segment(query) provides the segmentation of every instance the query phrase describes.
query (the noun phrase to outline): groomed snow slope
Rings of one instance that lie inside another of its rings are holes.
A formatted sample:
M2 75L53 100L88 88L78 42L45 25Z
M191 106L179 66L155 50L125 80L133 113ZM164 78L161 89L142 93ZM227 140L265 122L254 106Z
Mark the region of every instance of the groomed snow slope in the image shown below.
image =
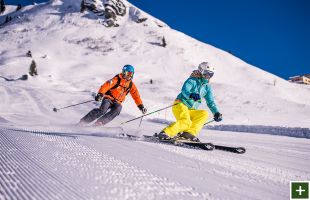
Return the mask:
M304 139L278 136L209 131L206 138L203 130L201 139L226 145L246 146L247 152L242 155L219 151L210 152L167 145L113 138L111 133L96 134L92 131L82 133L63 128L34 128L0 127L0 134L0 197L7 199L128 199L222 199L289 199L289 180L310 180L310 174L309 139ZM147 123L148 127L154 126L160 128L159 124ZM142 131L147 132L147 128Z

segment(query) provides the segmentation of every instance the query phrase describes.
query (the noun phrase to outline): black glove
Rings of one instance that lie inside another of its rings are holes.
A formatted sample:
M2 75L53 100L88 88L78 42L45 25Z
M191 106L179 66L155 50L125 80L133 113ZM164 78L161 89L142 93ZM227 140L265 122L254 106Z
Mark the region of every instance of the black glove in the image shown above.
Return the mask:
M99 92L95 97L95 101L102 101L103 98L103 94Z
M140 111L144 114L148 111L147 110L144 106L143 104L140 104L138 107Z
M222 120L222 114L218 112L217 111L214 115L214 119L217 123L218 122Z
M201 99L200 94L196 93L191 93L189 97L195 101L197 101Z

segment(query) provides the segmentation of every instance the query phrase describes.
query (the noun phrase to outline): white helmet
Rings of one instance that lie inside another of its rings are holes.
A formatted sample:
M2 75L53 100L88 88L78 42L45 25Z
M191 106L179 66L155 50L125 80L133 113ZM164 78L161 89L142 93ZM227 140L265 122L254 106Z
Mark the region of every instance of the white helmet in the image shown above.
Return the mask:
M198 69L198 70L203 76L207 76L212 77L214 73L214 67L210 66L211 65L207 62L203 62L199 64Z

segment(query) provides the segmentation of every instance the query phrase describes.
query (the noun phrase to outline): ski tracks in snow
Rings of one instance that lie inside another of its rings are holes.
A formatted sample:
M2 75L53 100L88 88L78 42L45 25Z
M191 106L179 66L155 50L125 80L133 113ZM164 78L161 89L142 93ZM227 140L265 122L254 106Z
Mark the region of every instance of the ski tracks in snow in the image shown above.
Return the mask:
M22 134L18 134L17 132L5 130L1 130L0 135L0 150L1 154L0 159L0 175L1 179L0 184L0 196L5 199L11 200L16 199L69 199L75 198L80 199L88 199L83 194L79 193L77 189L71 186L69 187L65 178L58 174L53 173L51 169L45 167L46 163L41 159L37 157L40 156L40 150L45 143L42 143L37 146L33 143L35 138L29 135L26 137ZM50 155L44 155L48 158Z
M4 95L1 95L4 100L2 106L2 112L11 117L9 118L15 118L21 121L26 117L27 119L31 120L36 123L38 123L42 120L47 121L58 121L54 118L48 113L51 113L52 98L42 92L37 88L32 88L16 87L5 84L3 84L0 91ZM24 113L20 113L27 108L27 117ZM18 98L9 98L9 96L18 96Z
M216 150L211 152L194 149L183 148L170 145L140 141L136 141L136 146L143 145L140 149L145 152L150 148L149 152L142 155L139 151L139 156L133 159L133 163L139 162L139 157L148 160L151 164L144 163L143 167L148 167L153 171L159 174L165 174L152 165L157 161L158 167L170 172L165 175L168 179L187 183L201 192L208 191L212 197L223 199L228 197L231 199L254 199L259 196L262 199L284 199L289 198L289 182L295 180L310 180L309 148L308 147L309 143L307 139L290 138L277 136L265 136L254 134L250 134L251 139L247 142L243 142L247 149L247 153L242 155L235 154ZM228 141L225 145L233 144L231 135L236 133L230 133L228 140L224 138L218 141ZM254 145L250 143L254 140ZM113 146L118 145L115 142ZM126 147L130 149L135 147ZM176 176L171 174L177 174L177 178ZM118 150L122 147L117 147Z
M200 193L191 188L169 180L164 177L154 175L144 169L140 169L103 152L100 152L90 147L80 144L78 139L70 137L59 136L16 131L12 130L0 129L0 151L1 155L0 176L0 197L7 199L210 199L208 193Z
M179 157L177 167L182 166L182 161L184 165L189 160L194 161L194 164L190 163L190 167L183 167L189 169L182 169L186 171L190 170L201 171L195 175L204 177L208 186L207 191L211 191L212 195L220 198L230 196L234 192L232 199L238 198L254 199L259 196L263 199L276 199L280 197L283 199L289 198L289 182L295 180L310 180L310 163L309 150L307 146L307 139L295 140L300 143L291 144L287 143L287 137L271 136L274 141L261 146L257 145L261 142L259 138L256 139L254 145L247 145L248 150L246 154L240 155L216 150L211 152L193 149L182 148L174 146L162 144L139 141L146 146L150 146L155 149L159 149L164 154L171 154L169 159L175 157ZM218 190L222 191L221 193L226 195L219 195ZM216 181L213 181L220 178L220 182ZM180 173L179 170L175 170L176 173ZM260 135L255 135L259 137Z
M295 139L284 137L251 134L243 137L241 143L247 143L247 153L242 155L219 151L206 151L163 144L129 140L96 135L89 133L85 129L85 134L78 133L74 136L74 131L38 131L30 129L16 129L0 127L0 199L121 199L233 199L289 199L289 180L310 180L309 163L309 152L307 139ZM230 135L221 135L223 143L233 140Z

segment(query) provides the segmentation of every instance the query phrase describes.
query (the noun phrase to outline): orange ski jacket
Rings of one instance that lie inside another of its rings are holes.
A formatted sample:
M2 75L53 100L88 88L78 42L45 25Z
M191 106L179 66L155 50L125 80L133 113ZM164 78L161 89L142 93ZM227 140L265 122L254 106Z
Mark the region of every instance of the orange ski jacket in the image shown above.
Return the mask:
M130 92L130 93L136 104L138 106L142 104L142 99L141 101L140 95L136 86L131 80L128 81L122 77L121 73L111 79L107 81L100 87L99 92L105 95L103 96L105 97L114 100L121 104L125 99L126 95Z

